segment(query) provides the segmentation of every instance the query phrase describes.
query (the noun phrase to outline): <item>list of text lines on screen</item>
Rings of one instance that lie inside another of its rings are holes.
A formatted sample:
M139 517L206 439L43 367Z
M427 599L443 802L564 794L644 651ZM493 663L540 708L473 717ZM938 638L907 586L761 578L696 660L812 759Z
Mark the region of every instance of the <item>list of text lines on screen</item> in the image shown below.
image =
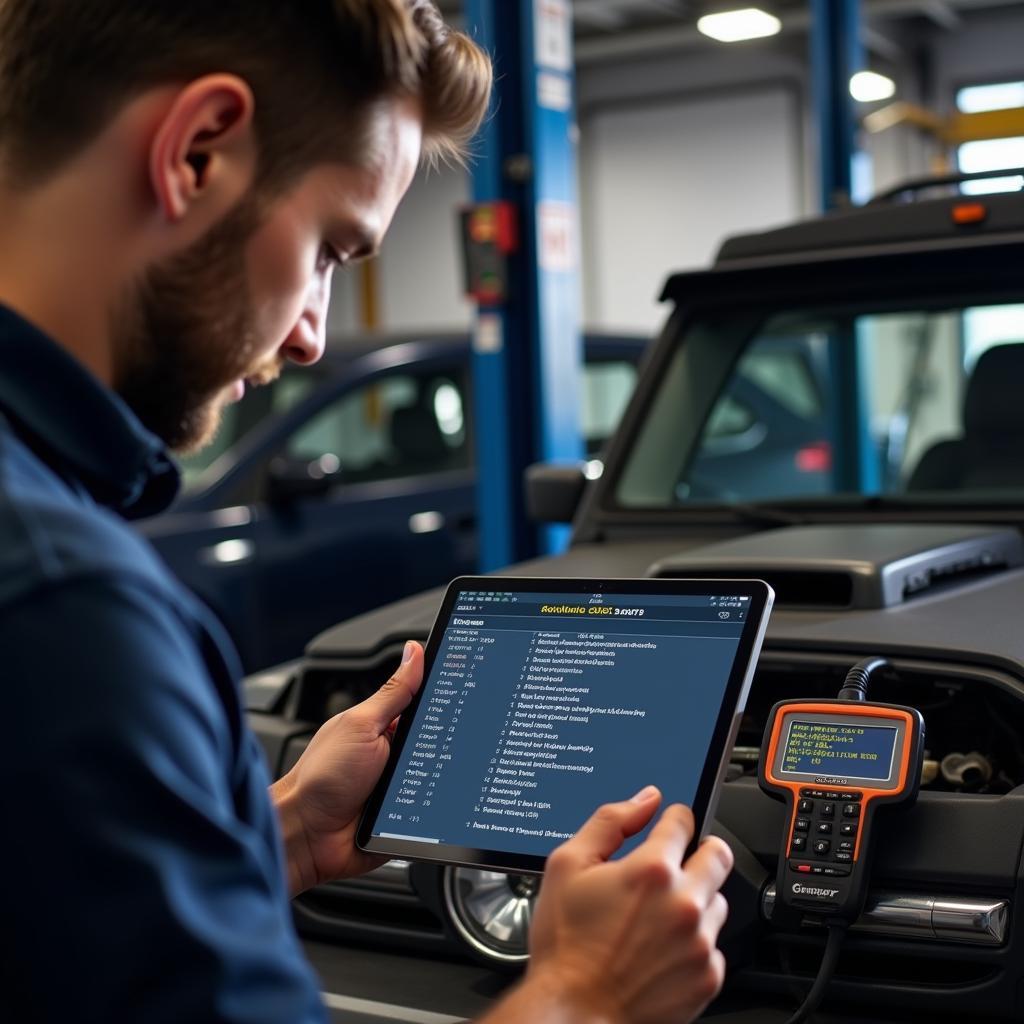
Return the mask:
M666 802L693 802L750 606L749 596L624 595L475 592L458 595L403 751L373 830L378 836L542 856L571 835L602 802L627 798L649 783L661 787ZM643 833L623 848L623 853L642 839Z

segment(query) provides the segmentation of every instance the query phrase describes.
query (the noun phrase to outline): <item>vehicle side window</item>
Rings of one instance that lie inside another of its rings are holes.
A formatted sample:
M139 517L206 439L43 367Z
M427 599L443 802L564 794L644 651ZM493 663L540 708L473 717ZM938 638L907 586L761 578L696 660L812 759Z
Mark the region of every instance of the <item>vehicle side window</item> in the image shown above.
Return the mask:
M397 373L382 377L347 393L323 409L292 435L284 451L290 461L309 463L317 461L337 477L339 484L366 482L421 475L469 467L464 385L460 372L425 374Z
M588 455L598 454L615 430L635 387L637 372L635 364L625 360L604 360L597 362L589 363L584 366L584 384L582 396L582 432Z

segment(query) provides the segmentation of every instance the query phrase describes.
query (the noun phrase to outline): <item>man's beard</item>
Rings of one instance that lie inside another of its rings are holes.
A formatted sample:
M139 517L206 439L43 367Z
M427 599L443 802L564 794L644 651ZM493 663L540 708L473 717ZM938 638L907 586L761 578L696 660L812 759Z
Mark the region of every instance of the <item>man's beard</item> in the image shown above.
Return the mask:
M125 306L114 316L115 388L144 425L174 450L187 455L213 440L229 395L228 386L240 379L266 384L280 373L281 360L277 353L257 365L253 361L261 346L254 321L245 266L245 247L260 221L260 203L249 197L195 244L163 264L149 269Z

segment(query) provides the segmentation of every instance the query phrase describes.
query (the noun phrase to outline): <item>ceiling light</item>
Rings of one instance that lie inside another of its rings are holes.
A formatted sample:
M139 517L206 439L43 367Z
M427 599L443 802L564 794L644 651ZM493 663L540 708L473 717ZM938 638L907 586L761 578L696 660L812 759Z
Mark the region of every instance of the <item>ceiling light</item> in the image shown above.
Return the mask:
M853 75L850 82L850 93L857 102L868 103L890 99L896 92L895 82L887 76L871 71L862 71Z
M781 22L777 17L757 8L747 8L705 15L698 20L697 27L700 32L721 42L735 42L775 35L781 30Z

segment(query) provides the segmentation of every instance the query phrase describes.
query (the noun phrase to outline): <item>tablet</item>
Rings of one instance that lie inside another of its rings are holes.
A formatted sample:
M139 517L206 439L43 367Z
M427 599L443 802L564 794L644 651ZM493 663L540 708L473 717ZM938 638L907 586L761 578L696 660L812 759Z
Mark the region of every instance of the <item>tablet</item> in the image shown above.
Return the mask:
M666 803L682 802L694 809L698 840L710 818L746 700L774 594L762 581L541 579L487 576L458 578L449 587L426 646L424 684L397 727L387 767L365 810L356 838L360 848L376 854L518 872L541 872L549 852L573 834L601 803L629 798L650 783L660 787ZM620 856L643 840L647 830L625 843Z

